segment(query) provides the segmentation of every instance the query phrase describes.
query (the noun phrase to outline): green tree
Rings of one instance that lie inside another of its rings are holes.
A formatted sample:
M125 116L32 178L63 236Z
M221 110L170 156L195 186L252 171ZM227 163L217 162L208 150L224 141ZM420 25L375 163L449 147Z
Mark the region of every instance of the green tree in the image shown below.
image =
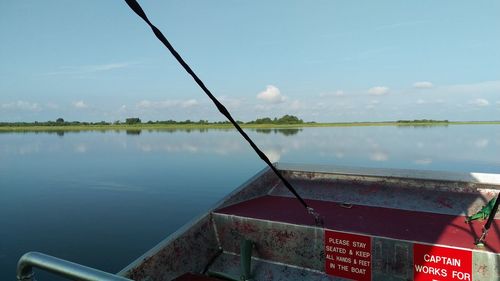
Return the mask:
M254 121L255 124L272 124L273 122L271 118L267 117L263 118L259 118Z
M125 121L125 123L129 125L140 124L141 122L142 121L138 118L127 118Z
M302 124L303 122L304 121L295 116L291 115L284 115L276 121L276 123L281 124Z

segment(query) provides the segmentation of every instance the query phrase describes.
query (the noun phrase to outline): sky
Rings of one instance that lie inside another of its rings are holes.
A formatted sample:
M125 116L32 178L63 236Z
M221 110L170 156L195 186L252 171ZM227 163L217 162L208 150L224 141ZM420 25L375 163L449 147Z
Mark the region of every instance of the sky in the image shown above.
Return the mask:
M500 1L308 1L178 0L162 1L144 0L140 2L152 22L161 30L213 93L226 105L235 119L244 121L292 114L307 121L327 122L378 121L409 119L500 120ZM134 14L123 1L85 0L0 0L0 122L55 120L60 117L68 121L114 121L136 116L145 120L225 120L204 94L157 39L143 21Z

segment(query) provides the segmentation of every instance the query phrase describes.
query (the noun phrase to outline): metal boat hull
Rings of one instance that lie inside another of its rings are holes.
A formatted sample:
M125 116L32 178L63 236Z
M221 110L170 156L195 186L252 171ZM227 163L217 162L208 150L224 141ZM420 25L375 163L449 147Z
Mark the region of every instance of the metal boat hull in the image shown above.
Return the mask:
M133 280L172 280L187 272L200 273L219 272L239 279L241 270L240 241L245 238L255 243L251 261L251 273L254 280L416 280L466 280L483 281L500 280L500 222L497 215L484 247L479 248L474 244L484 223L478 220L466 225L465 217L477 211L500 191L500 176L491 174L350 168L344 167L277 164L279 168L311 206L324 217L325 226L316 226L313 220L290 194L269 169L264 169L221 201L211 210L189 223L118 273Z

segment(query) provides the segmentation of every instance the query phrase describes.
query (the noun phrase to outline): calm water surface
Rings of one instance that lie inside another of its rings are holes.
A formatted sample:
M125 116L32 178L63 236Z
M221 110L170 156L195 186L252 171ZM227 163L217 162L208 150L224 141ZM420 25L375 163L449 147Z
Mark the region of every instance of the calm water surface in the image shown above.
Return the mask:
M123 132L11 133L0 133L0 280L14 280L16 260L25 252L35 250L115 273L195 216L200 214L265 166L234 130L182 131L142 131ZM249 133L272 161L357 166L500 173L500 125L464 125L441 127L376 127L308 128L297 130L254 130ZM49 280L50 276L42 275L39 280Z

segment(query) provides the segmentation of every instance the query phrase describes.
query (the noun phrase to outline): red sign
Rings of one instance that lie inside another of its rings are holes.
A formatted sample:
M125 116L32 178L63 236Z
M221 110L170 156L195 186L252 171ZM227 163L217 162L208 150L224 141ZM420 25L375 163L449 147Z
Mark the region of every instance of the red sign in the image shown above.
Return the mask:
M360 281L371 281L371 238L367 236L358 235L339 232L329 230L325 230L325 271L327 274L350 279Z
M435 246L418 244L414 244L413 250L414 252L414 281L472 281L472 253L471 251Z

